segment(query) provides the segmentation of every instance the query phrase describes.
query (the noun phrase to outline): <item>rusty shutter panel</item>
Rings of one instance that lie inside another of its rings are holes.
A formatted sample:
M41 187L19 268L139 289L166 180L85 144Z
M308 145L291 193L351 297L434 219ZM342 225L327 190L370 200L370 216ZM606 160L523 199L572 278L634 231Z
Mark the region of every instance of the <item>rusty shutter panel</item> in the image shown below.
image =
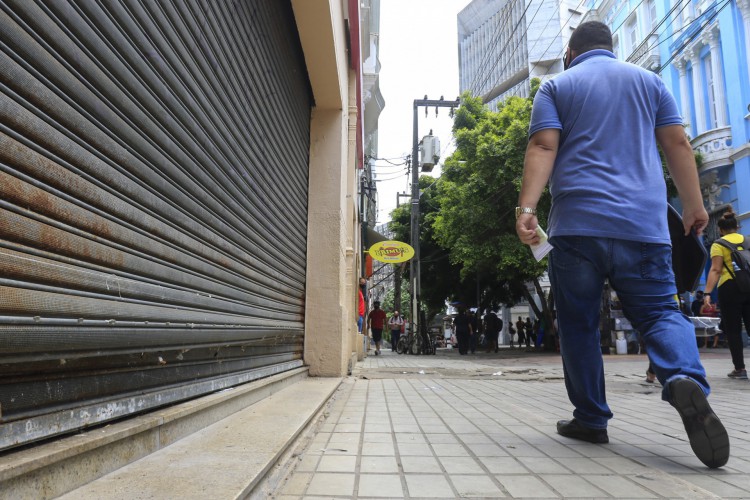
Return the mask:
M244 2L32 2L18 0L0 3L0 449L167 404L301 366L306 256L307 187L311 93L290 4L279 0Z

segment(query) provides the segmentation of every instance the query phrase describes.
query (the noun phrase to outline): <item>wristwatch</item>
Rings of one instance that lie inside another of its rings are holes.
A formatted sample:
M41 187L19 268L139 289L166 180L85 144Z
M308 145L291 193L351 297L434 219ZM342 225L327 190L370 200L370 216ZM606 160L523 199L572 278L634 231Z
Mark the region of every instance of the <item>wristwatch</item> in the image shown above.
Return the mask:
M535 208L525 207L516 207L515 210L515 215L517 220L519 218L521 214L527 213L536 216L537 212Z

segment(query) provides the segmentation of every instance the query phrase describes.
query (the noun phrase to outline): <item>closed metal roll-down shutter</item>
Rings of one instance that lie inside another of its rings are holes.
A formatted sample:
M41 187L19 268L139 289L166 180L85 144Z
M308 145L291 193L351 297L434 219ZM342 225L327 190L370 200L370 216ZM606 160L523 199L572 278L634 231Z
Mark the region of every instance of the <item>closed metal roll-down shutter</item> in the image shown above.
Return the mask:
M0 0L0 450L206 393L301 366L306 260L307 185L311 94L292 11L288 1L62 1Z

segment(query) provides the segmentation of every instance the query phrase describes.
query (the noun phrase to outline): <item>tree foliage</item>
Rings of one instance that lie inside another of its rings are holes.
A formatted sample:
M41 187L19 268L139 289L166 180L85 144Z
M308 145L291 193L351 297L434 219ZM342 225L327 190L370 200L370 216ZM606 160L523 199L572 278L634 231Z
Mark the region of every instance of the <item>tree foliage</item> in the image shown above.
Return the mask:
M446 249L435 240L433 226L435 218L439 212L440 207L436 199L437 187L441 181L429 176L424 175L419 177L420 199L420 216L419 220L420 236L421 286L420 300L427 313L427 317L431 317L444 309L446 300L451 300L459 297L463 300L471 286L466 280L462 280L460 274L461 266L452 262ZM391 214L391 228L397 240L411 243L411 204L404 204L393 210ZM409 278L408 265L405 270L405 276Z
M514 304L523 296L529 298L526 283L535 281L545 272L545 262L536 262L527 246L520 242L515 233L515 209L520 188L533 96L540 83L535 79L532 84L532 98L511 97L501 103L496 113L481 104L481 99L465 94L454 120L454 135L458 149L445 161L442 180L438 187L437 200L441 209L434 217L433 225L436 241L449 250L451 261L462 268L462 277L480 276L484 306L502 303ZM538 221L544 228L550 204L549 194L546 190L538 206Z

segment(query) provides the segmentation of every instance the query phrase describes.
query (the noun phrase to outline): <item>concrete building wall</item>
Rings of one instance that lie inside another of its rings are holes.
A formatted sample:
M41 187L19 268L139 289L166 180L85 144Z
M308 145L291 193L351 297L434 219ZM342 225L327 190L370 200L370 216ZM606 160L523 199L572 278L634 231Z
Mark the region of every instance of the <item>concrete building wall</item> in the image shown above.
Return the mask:
M360 76L350 67L347 51L346 14L343 2L334 0L292 0L293 7L315 101L311 119L311 133L308 213L307 278L304 360L313 376L344 376L350 368L357 350L358 338L356 327L357 305L356 282L361 266L358 251L361 242L357 203L358 177L356 168L358 107L356 82Z

